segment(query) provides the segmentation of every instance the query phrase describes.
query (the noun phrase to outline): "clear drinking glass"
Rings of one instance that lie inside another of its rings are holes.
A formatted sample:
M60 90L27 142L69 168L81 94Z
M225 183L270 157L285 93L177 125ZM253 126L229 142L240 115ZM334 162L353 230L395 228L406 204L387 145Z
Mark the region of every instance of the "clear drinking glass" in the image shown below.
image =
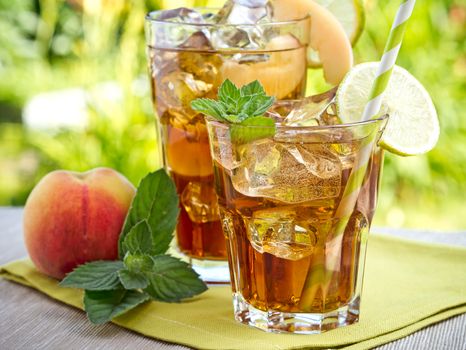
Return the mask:
M352 124L297 127L276 125L275 136L251 141L237 141L229 136L231 126L209 119L207 123L214 166L215 182L223 228L226 234L232 280L234 312L237 321L271 332L316 333L358 322L367 236L376 205L383 155L376 143L385 123L385 118ZM254 129L265 127L235 125L235 133L255 134ZM359 177L361 185L356 186Z
M216 10L198 8L196 13L188 9L150 12L146 18L146 37L153 102L158 118L158 129L161 134L164 164L174 180L180 197L181 212L176 234L178 250L190 258L193 265L204 279L212 282L229 281L225 240L222 230L214 187L213 169L206 126L203 115L192 110L189 103L194 99L202 97L216 98L219 85L227 78L240 86L257 79L263 84L267 93L279 99L292 99L302 97L306 87L306 50L309 32L309 17L293 21L238 25L206 23ZM223 260L224 274L209 273L208 269L217 270L218 264L208 264L205 260Z

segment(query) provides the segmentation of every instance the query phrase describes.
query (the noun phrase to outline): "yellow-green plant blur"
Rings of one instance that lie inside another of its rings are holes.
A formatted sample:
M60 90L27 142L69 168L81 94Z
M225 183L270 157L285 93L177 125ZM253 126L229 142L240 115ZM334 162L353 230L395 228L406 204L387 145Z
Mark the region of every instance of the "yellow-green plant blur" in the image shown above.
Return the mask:
M89 0L0 0L0 205L23 205L34 184L47 173L56 169L83 171L99 166L111 167L123 173L135 184L148 172L159 167L161 163L155 128L146 63L144 33L144 16L149 11L163 7L218 5L223 1ZM438 112L441 126L441 135L437 147L426 155L407 158L398 157L387 153L375 226L404 227L446 231L465 229L464 198L466 191L466 114L466 3L461 0L427 0L418 2L409 24L397 63L412 73L430 92ZM379 60L399 1L366 0L366 26L354 49L356 63ZM314 83L307 91L311 93L326 90L321 71L309 72Z

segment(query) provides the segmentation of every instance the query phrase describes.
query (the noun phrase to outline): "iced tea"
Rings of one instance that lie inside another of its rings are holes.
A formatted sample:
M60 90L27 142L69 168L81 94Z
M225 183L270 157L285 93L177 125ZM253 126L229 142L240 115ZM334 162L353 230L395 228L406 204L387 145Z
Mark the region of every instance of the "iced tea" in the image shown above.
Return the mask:
M367 234L375 210L382 158L382 153L375 145L374 133L379 133L381 120L364 124L302 127L278 127L276 137L257 140L242 145L231 141L227 125L209 120L209 125L219 205L223 226L227 236L234 299L235 317L241 322L271 331L304 332L319 332L354 322L358 319ZM367 151L368 147L371 154L363 182L343 231L339 233L336 229L341 222L342 200L351 173L360 166L361 153Z
M194 98L216 98L219 85L227 78L240 85L258 78L268 93L280 99L298 98L303 96L306 82L306 30L297 30L292 22L287 23L286 27L271 23L265 24L261 36L257 38L262 43L244 43L244 38L236 38L248 31L231 25L203 24L172 22L173 17L165 18L162 11L149 14L148 22L148 49L153 101L157 112L164 149L164 162L175 182L180 196L181 212L177 230L178 249L191 257L199 259L226 259L225 239L221 226L214 188L213 169L206 126L203 115L192 110L189 104ZM192 11L184 8L184 15L195 16ZM307 20L297 21L300 26L308 26ZM257 30L256 25L250 25L250 30Z

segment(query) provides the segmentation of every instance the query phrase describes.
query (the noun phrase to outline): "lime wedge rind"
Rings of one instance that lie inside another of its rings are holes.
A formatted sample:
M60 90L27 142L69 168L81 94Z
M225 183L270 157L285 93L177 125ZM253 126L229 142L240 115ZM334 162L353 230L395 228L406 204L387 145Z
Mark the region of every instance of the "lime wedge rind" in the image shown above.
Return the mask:
M328 9L338 20L342 25L353 46L354 46L362 33L365 25L365 10L363 0L313 0Z
M353 47L355 46L361 35L364 29L366 17L365 13L363 0L347 0L343 1L339 0L313 0L318 4L328 9L337 19L342 26ZM308 57L308 68L321 68L322 64L320 61L318 53L309 48Z
M425 88L407 71L399 66L395 66L388 86L383 96L381 114L388 113L389 118L379 144L383 148L393 153L404 156L423 154L431 150L436 144L439 138L440 130L437 114L433 102ZM343 80L336 94L336 101L338 114L342 121L346 123L360 121L370 92L371 86L376 74L378 62L368 62L353 67Z
M350 40L353 46L354 47L357 42L362 34L365 27L366 20L366 16L364 4L363 0L354 0L355 7L356 11L356 15L357 21L356 19L357 26L356 24L355 28L350 36Z

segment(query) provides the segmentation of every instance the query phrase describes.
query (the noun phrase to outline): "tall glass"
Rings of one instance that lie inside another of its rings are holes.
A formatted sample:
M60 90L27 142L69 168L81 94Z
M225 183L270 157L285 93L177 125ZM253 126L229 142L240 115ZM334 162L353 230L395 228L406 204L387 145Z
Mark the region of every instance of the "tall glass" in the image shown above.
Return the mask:
M238 142L230 137L230 126L208 119L208 128L212 149L216 188L223 225L227 239L232 282L234 311L236 320L271 332L318 333L358 321L367 236L375 210L383 156L376 143L386 118L371 121L344 125L294 127L277 125L275 136L247 142ZM253 131L260 127L235 125L235 134L242 128L245 135L258 134ZM363 176L362 184L359 188L354 181L356 174ZM345 192L347 186L355 191Z
M227 77L239 86L257 79L263 84L268 94L280 99L292 99L304 96L306 81L306 47L308 43L309 17L299 20L275 23L237 25L219 24L205 24L188 10L153 11L146 16L146 33L153 102L158 118L158 129L161 133L164 164L174 180L180 197L181 212L176 234L178 249L191 258L193 265L206 266L201 260L226 260L227 252L214 187L213 169L206 126L203 115L192 110L189 102L200 97L216 98L218 87ZM225 276L207 277L207 280L218 281L217 277L229 280L227 267ZM197 9L199 14L209 17L208 13L216 11L209 9Z

